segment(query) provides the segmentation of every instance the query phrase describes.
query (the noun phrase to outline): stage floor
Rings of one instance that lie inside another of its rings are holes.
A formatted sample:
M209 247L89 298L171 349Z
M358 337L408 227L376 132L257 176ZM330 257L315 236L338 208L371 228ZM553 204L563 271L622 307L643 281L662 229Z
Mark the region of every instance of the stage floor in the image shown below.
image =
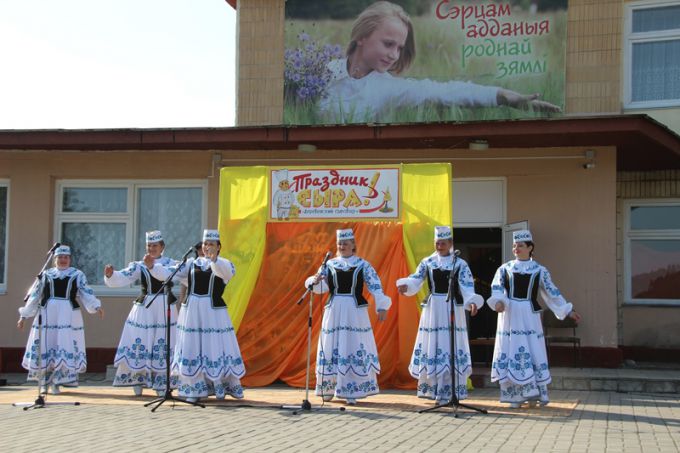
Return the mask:
M142 408L143 404L156 398L155 392L145 388L143 395L139 397L133 396L131 388L119 388L103 385L84 385L77 388L62 387L61 395L46 395L49 402L78 402L84 405L138 405ZM355 406L349 406L342 400L323 403L320 397L314 396L310 391L310 402L315 407L336 408L346 407L348 410L414 412L433 406L435 402L416 397L413 391L388 390L381 393L359 401ZM554 417L569 417L578 404L578 399L570 400L554 400L546 407L529 408L526 404L520 409L511 409L508 404L498 402L497 390L489 389L472 390L469 398L461 402L498 414L515 414ZM228 396L224 401L219 401L212 397L201 400L208 406L268 407L279 408L283 405L300 405L305 396L305 390L281 386L248 388L244 392L245 398L239 401ZM36 399L37 391L35 386L23 385L4 387L0 393L0 404L9 404L17 402L30 402ZM468 410L461 408L461 413ZM439 409L443 412L449 409Z

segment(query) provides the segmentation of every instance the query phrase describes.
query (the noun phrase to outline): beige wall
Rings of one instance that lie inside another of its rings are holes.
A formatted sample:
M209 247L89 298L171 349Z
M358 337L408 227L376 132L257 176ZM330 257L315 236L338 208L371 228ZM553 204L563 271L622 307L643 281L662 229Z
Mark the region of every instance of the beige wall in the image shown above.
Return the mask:
M529 219L537 244L537 260L549 268L557 285L584 316L581 334L585 345L615 347L617 343L616 317L615 232L616 213L615 158L613 149L601 148L597 150L597 167L591 170L583 170L583 149L518 150L513 149L472 152L465 150L429 150L425 159L452 163L455 178L501 176L507 178L507 221ZM145 178L148 169L156 165L156 174L171 178L206 178L209 182L209 224L215 224L217 219L218 180L210 178L212 153L198 152L191 153L116 153L112 152L64 153L0 153L0 178L10 178L11 184L9 245L8 294L0 296L0 346L16 347L25 345L26 332L18 332L14 327L23 295L53 238L52 231L55 180L63 178ZM320 151L311 154L294 151L262 151L245 153L238 150L222 152L224 165L251 165L269 162L282 165L301 164L413 162L423 161L422 150L360 150ZM115 347L125 318L129 310L131 297L103 297L107 315L104 322L86 314L86 338L89 347ZM372 161L364 160L367 155L373 156Z
M54 241L54 218L55 184L58 179L201 179L208 180L208 225L217 225L218 178L207 178L211 173L212 153L206 152L56 152L0 152L0 178L10 179L10 207L8 237L7 293L0 296L0 347L16 347L25 345L28 328L21 332L16 329L15 324L18 318L17 308L23 303L24 295L43 263L45 254ZM87 347L115 347L130 306L131 297L101 297L107 314L103 322L94 316L84 314Z

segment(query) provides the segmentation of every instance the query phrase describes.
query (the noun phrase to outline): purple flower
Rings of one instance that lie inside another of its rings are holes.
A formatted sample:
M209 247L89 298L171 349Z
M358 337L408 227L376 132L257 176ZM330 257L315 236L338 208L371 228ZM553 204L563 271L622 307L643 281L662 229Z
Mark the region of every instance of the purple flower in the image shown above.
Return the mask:
M313 40L307 33L302 33L297 36L301 44L299 48L289 48L284 51L284 82L286 90L286 97L292 97L293 102L316 102L324 93L331 79L331 74L327 66L330 61L342 57L342 48L338 45L322 44Z

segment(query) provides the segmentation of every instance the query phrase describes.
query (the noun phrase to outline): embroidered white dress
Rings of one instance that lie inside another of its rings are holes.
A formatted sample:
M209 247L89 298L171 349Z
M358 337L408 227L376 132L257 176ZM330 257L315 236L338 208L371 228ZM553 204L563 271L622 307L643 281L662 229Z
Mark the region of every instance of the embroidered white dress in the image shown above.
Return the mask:
M373 296L376 304L376 310L388 310L391 305L391 299L383 293L381 282L374 268L367 261L355 256L347 258L337 257L327 261L327 268L323 272L327 277L312 288L317 295L331 291L331 295L325 307L322 322L322 328L318 344L316 371L316 395L358 399L380 392L376 375L380 373L378 353L368 313L368 304L360 293L364 283ZM308 288L313 282L313 276L306 280L305 284Z
M119 271L114 271L111 277L105 277L105 284L110 287L125 287L142 280L142 288L146 288L147 295L142 294L135 300L125 323L114 361L117 371L113 382L113 386L128 386L139 385L159 391L166 389L166 328L166 296L160 293L149 308L145 308L160 286L160 282L153 280L148 270L142 261L130 262L128 267ZM176 307L171 304L170 341L171 355L176 339ZM165 257L155 259L155 264L166 266L175 265L175 260Z
M222 293L228 282L235 274L235 268L229 260L219 257L215 263L204 257L194 259L189 259L176 275L182 284L187 286L187 300L181 305L177 321L177 339L171 367L172 376L178 378L178 395L186 397L197 398L206 397L213 394L219 399L228 394L236 398L243 398L243 390L239 379L245 375L245 369L232 322L222 298ZM160 280L165 280L175 268L156 265L151 270L151 275Z
M502 301L505 306L504 312L498 314L496 335L491 376L492 382L500 382L500 402L519 403L534 400L549 402L547 386L551 381L542 326L540 307L536 304L539 298L559 319L563 319L573 310L573 306L564 299L552 281L548 270L533 260L512 260L499 267L492 283L492 295L486 302L494 310L497 303Z
M23 367L28 370L28 380L40 380L40 370L44 373L41 383L48 384L78 386L78 374L86 371L87 364L83 320L79 306L83 306L90 313L95 313L102 303L94 296L92 289L88 286L86 276L79 270L72 267L61 270L55 267L45 271L40 282L33 286L25 305L19 309L20 316L26 318L35 316L28 340L22 363ZM42 316L42 328L39 336L39 322L37 314L40 309ZM40 362L38 365L38 341L40 337Z
M497 97L498 87L480 85L469 82L454 81L440 82L427 79L411 79L394 76L388 72L373 71L361 78L357 79L350 76L347 69L347 58L330 61L327 66L332 76L325 95L319 102L319 109L331 121L341 123L380 122L382 113L390 109L402 107L416 107L428 102L433 102L448 106L476 107L497 106Z
M436 252L421 261L414 274L396 281L397 286L406 285L407 289L404 295L411 296L416 294L427 279L429 284L430 294L422 305L422 311L417 335L409 368L411 375L418 380L417 395L422 398L450 400L452 396L452 387L450 331L450 304L448 300L449 274L453 271L457 279L458 298L454 293L455 341L456 351L453 364L457 372L456 380L457 396L461 400L467 398L467 379L472 373L472 369L465 312L473 304L480 308L484 302L482 297L474 293L474 280L468 265L463 259L455 258L451 255L443 257Z

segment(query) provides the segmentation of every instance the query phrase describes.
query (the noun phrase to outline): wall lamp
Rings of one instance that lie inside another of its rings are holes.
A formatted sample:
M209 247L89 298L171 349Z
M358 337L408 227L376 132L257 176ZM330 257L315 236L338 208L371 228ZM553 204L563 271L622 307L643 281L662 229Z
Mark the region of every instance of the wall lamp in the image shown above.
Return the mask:
M303 152L314 152L317 150L317 146L313 144L303 143L301 143L297 145L297 150Z
M584 152L584 157L586 161L582 166L584 169L588 170L593 169L596 167L595 158L595 151L589 149Z
M471 150L486 150L489 148L489 144L487 140L483 139L471 139L467 147Z

